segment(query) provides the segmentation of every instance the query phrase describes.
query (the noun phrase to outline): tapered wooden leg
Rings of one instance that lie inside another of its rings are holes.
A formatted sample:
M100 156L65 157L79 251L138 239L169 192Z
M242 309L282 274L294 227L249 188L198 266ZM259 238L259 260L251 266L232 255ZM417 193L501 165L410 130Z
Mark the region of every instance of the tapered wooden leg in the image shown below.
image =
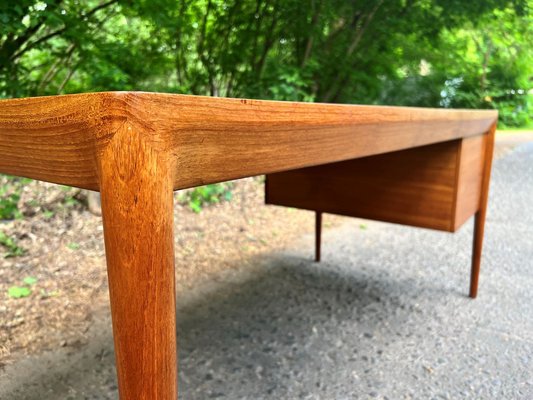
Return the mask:
M322 219L322 212L316 210L315 215L315 260L316 262L320 262L321 258L321 241Z
M472 258L472 265L470 286L470 290L469 294L471 298L476 298L478 289L479 274L480 270L482 248L484 227L484 218L480 215L480 211L475 215L474 228L473 253Z
M120 400L177 400L177 361L173 232L173 212L172 165L158 152L130 127L123 127L114 137L103 153L99 162L102 207L113 329Z
M495 123L487 134L485 152L485 160L482 183L479 209L475 216L474 229L473 248L471 274L470 286L470 290L469 294L471 298L476 298L478 291L479 274L480 270L484 230L486 215L488 201L490 177L492 164L496 126Z

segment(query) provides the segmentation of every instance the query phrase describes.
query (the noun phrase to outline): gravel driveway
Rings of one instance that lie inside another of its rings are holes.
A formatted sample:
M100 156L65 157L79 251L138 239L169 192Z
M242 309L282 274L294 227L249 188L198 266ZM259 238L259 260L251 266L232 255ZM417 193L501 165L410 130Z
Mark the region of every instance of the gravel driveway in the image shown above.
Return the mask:
M259 258L249 270L229 273L179 299L178 317L180 342L179 379L180 399L339 399L533 399L533 143L517 147L494 164L478 300L467 299L472 235L472 220L455 235L382 223L348 219L340 228L326 229L323 235L323 263L312 263L313 239L310 234L300 238L286 251ZM117 397L109 316L105 313L89 332L89 345L65 348L9 365L0 376L0 396L2 400L29 399L113 399Z

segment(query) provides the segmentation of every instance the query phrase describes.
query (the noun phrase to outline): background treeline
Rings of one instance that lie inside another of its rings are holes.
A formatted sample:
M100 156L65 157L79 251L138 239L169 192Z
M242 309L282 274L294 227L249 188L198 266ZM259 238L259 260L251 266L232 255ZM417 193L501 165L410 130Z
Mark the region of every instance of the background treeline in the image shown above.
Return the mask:
M530 11L532 0L130 0L0 0L0 97L15 97L106 90L143 90L271 99L370 104L385 104L500 109L502 126L530 126L532 122L533 26Z

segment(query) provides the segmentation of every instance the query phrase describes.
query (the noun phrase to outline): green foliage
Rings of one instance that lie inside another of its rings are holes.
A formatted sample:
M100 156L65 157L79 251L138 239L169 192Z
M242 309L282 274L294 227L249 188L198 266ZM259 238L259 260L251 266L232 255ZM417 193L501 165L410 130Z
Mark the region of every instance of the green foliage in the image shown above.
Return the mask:
M3 176L3 184L0 185L0 220L8 220L23 217L19 210L18 205L20 198L20 194L25 184L31 180L24 178L19 178L7 176Z
M72 196L67 196L64 200L64 205L68 207L72 207L76 205L80 204L79 200Z
M12 193L8 195L2 194L0 189L0 196L0 220L7 220L21 217L21 214L18 208L18 203L20 199L20 195L16 193Z
M23 214L19 208L20 204L21 194L25 187L32 180L27 178L21 178L0 174L0 220L9 220L22 218ZM64 196L60 196L61 202L52 205L48 205L41 207L38 200L34 199L27 200L25 205L35 208L41 208L45 219L50 219L59 211L65 212L71 208L78 207L81 203L79 196L79 189L74 189L70 187L60 186L61 191L64 192Z
M27 297L31 295L32 291L30 287L36 284L38 280L36 278L29 276L28 276L23 279L24 286L13 286L8 289L8 296L12 298L23 298Z
M471 108L494 108L500 110L500 126L526 126L533 122L533 106L530 92L533 74L533 48L531 39L533 35L533 22L530 16L520 14L515 8L506 7L495 10L489 14L480 16L476 24L470 22L451 30L443 30L439 39L439 47L445 50L446 56L435 52L431 57L432 64L438 71L447 71L446 82L454 81L456 87L443 89L448 93L445 106Z
M17 245L15 239L0 231L0 245L4 247L6 251L4 254L4 258L14 257L21 256L25 254L26 250L21 247Z
M80 248L80 244L76 242L71 242L67 244L67 247L72 250L78 250Z
M53 211L49 210L44 210L43 213L43 218L47 220L52 218L55 214Z
M0 3L0 97L11 97L106 90L146 90L224 96L348 103L416 105L421 106L493 108L500 109L503 125L517 126L531 123L531 78L533 74L531 0L389 0L348 1L288 0L129 0L19 0Z
M531 15L533 0L369 0L365 1L271 0L18 0L0 2L0 98L112 90L138 90L187 93L201 95L326 102L469 108L491 108L500 110L500 127L533 126L533 23ZM0 186L0 219L20 218L19 203L21 190L26 181L9 178L8 184ZM197 213L206 205L231 197L231 189L225 186L209 185L189 192L184 201ZM64 207L77 206L76 196L66 196ZM56 210L43 210L44 218L51 218Z
M8 296L12 298L21 298L28 297L31 293L31 289L27 287L19 286L13 286L8 289Z
M214 204L224 200L229 202L232 198L232 194L231 190L233 185L230 183L221 183L219 184L212 184L198 187L180 194L179 201L188 205L192 211L199 213L205 205Z
M24 278L23 282L27 285L31 286L37 283L37 278L29 276L28 276Z

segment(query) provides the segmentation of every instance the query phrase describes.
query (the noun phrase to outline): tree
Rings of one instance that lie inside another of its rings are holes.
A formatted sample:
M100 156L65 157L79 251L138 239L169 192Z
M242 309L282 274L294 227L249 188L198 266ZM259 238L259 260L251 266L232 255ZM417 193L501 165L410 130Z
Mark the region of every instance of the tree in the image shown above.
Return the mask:
M530 118L527 93L531 85L531 22L529 14L531 0L372 0L362 2L339 0L57 0L33 1L24 0L0 6L0 96L7 97L103 90L146 90L224 96L332 102L416 105L450 107L498 107L508 125L527 124Z

